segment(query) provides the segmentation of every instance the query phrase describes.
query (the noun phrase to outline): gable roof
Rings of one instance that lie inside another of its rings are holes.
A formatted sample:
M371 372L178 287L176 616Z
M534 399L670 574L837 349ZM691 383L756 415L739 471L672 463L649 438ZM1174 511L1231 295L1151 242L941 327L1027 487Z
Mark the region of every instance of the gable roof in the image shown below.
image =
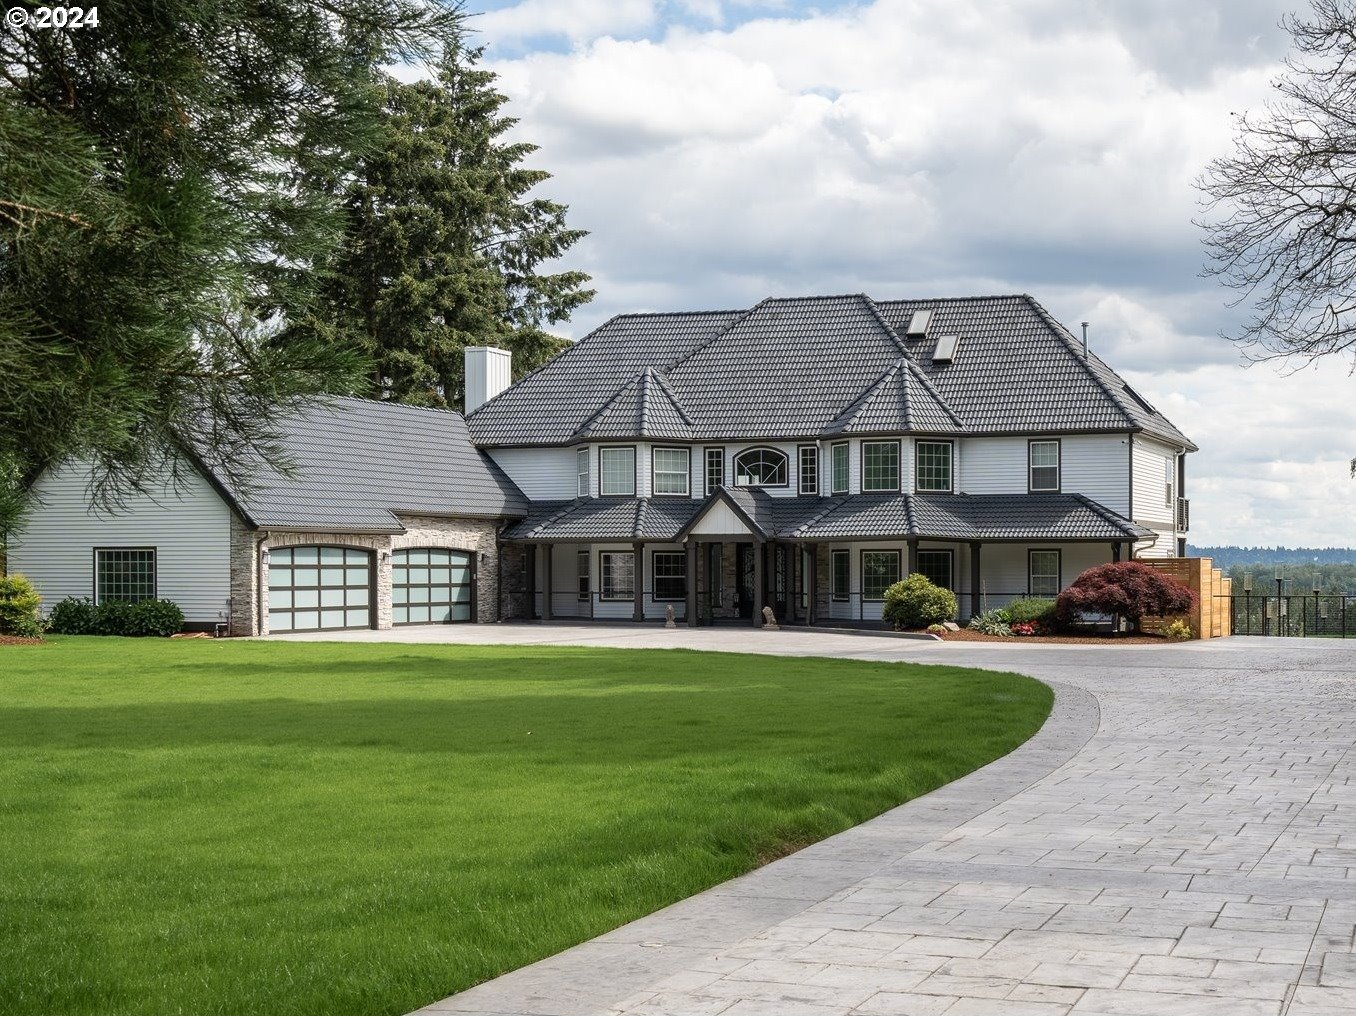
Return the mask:
M261 465L244 488L233 486L225 473L208 462L201 463L218 487L256 527L297 530L383 532L403 532L397 513L440 516L519 517L529 508L523 494L492 460L473 446L463 418L455 412L343 397L305 407L279 422L281 453L295 466L291 476Z
M876 302L860 293L838 296L767 299L747 311L625 315L613 319L467 417L472 437L480 445L562 444L592 438L790 439L842 433L925 432L968 434L1143 431L1189 449L1195 445L1096 356L1082 357L1081 344L1030 296L1016 295ZM960 335L960 348L951 362L931 360L938 335ZM906 331L915 311L931 311L926 336L909 337Z

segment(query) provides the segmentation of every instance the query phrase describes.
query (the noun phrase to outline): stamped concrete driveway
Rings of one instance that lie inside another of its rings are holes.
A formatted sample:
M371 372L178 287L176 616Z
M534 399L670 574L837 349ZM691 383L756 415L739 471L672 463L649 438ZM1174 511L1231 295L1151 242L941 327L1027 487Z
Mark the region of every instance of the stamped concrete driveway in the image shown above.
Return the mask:
M395 639L673 646L966 664L1020 671L1048 681L1058 691L1053 717L1031 742L980 771L835 837L587 943L427 1007L427 1013L1306 1013L1356 1013L1356 642L1243 639L1169 646L1101 647L916 643L882 637L793 632L501 626L454 630L403 630Z

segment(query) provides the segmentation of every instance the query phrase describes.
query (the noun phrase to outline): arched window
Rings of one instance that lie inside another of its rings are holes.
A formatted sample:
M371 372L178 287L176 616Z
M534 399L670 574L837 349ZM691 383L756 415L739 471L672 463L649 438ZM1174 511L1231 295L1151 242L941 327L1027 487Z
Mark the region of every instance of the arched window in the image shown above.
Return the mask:
M783 452L770 448L756 448L744 451L735 456L734 463L735 485L739 487L779 487L786 486L788 482L788 457Z

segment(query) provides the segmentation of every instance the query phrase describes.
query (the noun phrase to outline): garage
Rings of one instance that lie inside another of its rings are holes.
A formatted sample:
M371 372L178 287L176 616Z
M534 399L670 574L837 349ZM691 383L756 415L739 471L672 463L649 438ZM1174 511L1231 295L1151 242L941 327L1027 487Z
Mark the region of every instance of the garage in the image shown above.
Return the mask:
M414 548L397 550L392 553L392 620L394 625L433 623L470 622L474 616L474 557L471 552L442 548Z
M271 550L269 560L269 627L273 632L366 628L372 626L372 555L368 550L333 546L298 546Z

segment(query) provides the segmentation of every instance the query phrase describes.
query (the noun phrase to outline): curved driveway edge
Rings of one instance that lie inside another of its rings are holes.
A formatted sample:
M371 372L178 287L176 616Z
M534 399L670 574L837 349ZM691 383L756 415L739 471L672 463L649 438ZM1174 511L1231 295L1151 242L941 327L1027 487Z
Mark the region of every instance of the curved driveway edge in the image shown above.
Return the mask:
M1099 713L1096 698L1083 690L1052 682L1056 695L1050 716L1035 735L1006 755L950 783L825 840L563 952L480 985L418 1011L422 1014L585 1014L618 1012L631 997L652 997L666 980L688 969L727 968L739 944L769 927L808 913L814 906L846 898L864 880L1037 782L1072 758L1097 731Z

